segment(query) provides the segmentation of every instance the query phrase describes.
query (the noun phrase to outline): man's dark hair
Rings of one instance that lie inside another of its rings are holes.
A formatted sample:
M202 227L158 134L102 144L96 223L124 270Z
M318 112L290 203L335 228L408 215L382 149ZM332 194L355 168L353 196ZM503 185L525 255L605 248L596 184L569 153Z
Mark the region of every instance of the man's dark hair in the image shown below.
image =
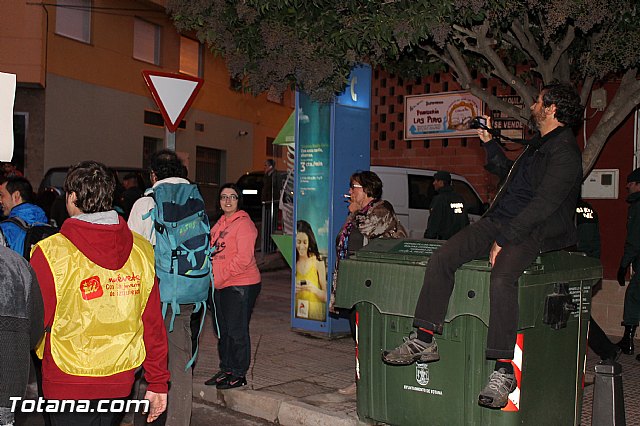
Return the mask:
M542 92L543 107L548 107L555 103L556 107L556 112L555 116L558 121L568 126L572 127L577 125L582 121L583 111L583 107L581 103L580 97L576 90L572 85L567 83L554 82L543 87Z
M166 149L157 152L152 155L150 161L150 170L155 174L157 179L160 180L172 177L186 178L186 169L180 159L174 151Z
M22 177L9 177L6 181L6 189L9 194L12 194L18 191L24 203L33 203L35 198L32 186L26 178Z
M265 161L265 165L267 165L271 167L275 167L275 161L272 159L268 159Z
M367 171L358 171L351 175L350 181L351 183L355 182L361 184L364 192L370 197L377 200L381 198L382 194L382 189L383 185L382 182L375 172Z
M443 170L441 170L436 172L433 176L434 180L438 180L442 181L445 185L451 185L451 176L450 172Z
M221 186L219 191L219 195L221 194L222 190L229 188L235 191L238 197L238 210L241 210L243 207L243 201L242 190L234 183L226 183Z
M115 187L115 177L107 168L104 164L93 161L83 161L71 167L68 172L64 184L64 189L67 194L74 192L77 198L75 204L83 213L94 213L108 211L112 209L113 198Z

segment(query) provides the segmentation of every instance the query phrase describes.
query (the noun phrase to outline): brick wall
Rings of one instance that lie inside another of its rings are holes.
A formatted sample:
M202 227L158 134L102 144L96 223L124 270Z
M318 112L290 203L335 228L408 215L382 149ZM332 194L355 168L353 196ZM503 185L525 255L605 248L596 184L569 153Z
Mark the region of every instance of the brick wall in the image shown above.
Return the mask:
M415 80L406 80L376 68L372 81L372 110L371 165L380 165L434 169L438 170L442 169L465 176L478 191L483 201L490 201L497 188L497 178L484 170L485 156L480 140L476 137L416 140L404 140L404 96L462 90L450 73L444 72ZM503 87L498 83L493 85L485 79L479 79L480 83L494 94L505 95L513 94L510 87ZM520 150L519 148L509 155L515 156Z

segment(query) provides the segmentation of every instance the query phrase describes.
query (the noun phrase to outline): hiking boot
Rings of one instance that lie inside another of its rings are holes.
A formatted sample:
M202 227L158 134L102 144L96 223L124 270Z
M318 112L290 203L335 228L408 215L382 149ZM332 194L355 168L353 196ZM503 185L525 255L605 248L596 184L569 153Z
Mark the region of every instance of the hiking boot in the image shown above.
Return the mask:
M415 331L410 333L409 337L403 337L404 342L399 346L392 350L382 352L382 358L383 362L393 365L409 365L416 361L421 362L431 362L439 360L440 358L437 345L435 339L430 343L426 343L418 339L417 338L417 334Z
M229 375L230 377L231 373L230 372L226 372L222 370L220 370L211 378L204 382L204 384L209 386L216 385L226 380Z
M517 386L517 381L514 374L508 374L504 368L500 368L499 370L493 371L486 386L480 393L478 399L479 405L491 408L502 408L507 405L509 394L515 390Z
M225 380L217 384L216 387L218 389L230 389L239 387L247 385L246 377L242 376L243 377L230 375Z

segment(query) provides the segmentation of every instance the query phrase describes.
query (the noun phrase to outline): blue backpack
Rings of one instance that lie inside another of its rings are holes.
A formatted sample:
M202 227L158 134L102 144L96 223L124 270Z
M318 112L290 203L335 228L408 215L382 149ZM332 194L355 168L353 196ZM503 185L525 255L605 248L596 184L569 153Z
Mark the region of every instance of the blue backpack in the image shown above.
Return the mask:
M195 304L194 314L204 308L206 315L206 303L213 281L211 264L210 227L203 198L195 184L175 184L163 183L149 190L144 194L152 197L157 206L142 218L151 217L154 223L156 241L155 250L155 270L159 281L160 297L163 303L162 314L166 316L167 306L171 304L172 314L169 331L173 331L175 315L180 314L180 304ZM204 322L205 315L202 315L200 331ZM193 358L188 365L187 369L195 358L195 353Z

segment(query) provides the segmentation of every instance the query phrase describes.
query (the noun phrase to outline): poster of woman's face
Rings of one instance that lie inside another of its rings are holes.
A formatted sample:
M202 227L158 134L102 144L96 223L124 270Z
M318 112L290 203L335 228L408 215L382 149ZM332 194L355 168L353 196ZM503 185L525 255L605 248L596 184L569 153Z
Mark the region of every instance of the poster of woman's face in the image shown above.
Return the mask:
M321 321L326 321L327 285L326 258L320 254L314 232L309 223L303 220L298 220L296 228L295 238L296 246L296 263L295 312L296 317L306 319Z

